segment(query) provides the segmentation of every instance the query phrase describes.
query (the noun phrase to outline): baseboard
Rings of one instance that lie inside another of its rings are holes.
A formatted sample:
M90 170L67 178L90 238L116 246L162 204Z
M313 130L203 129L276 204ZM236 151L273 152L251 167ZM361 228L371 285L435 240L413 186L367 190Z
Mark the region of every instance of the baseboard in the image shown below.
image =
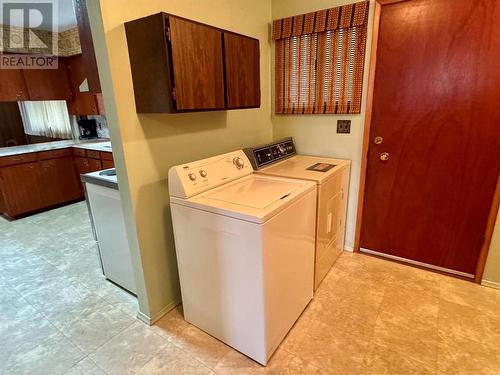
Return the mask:
M483 279L481 282L481 285L492 288L496 289L500 289L500 283L486 280Z
M166 306L156 314L152 317L150 317L147 315L139 311L137 315L137 318L147 325L152 326L166 314L169 312L181 303L181 302L182 301L178 300L172 302Z

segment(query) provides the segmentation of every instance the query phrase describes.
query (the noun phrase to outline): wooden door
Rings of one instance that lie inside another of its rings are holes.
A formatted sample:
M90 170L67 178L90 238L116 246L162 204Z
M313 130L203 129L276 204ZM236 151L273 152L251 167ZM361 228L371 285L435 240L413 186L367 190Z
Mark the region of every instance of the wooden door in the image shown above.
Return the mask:
M81 197L81 190L80 183L76 175L74 167L73 157L71 156L54 159L43 160L39 162L41 171L41 189L44 202L46 207L52 206L78 199Z
M71 100L71 92L68 79L65 58L58 58L58 69L30 69L24 70L24 75L29 95L30 100Z
M169 19L175 93L176 109L180 111L187 110L224 109L224 81L222 51L222 36L221 31L195 22L170 16Z
M40 193L40 182L38 165L37 161L23 164L9 166L0 168L0 192L3 196L4 208L6 214L13 217L37 210L44 207L42 197Z
M259 40L236 34L224 32L224 49L226 76L226 97L228 109L255 107L260 107L260 59Z
M17 101L28 100L28 92L22 70L12 69L0 69L0 101L5 102L10 102Z
M379 33L370 139L360 244L362 248L413 261L458 272L471 278L475 272L499 171L500 158L500 71L499 67L500 55L500 2L493 0L411 0L382 7Z

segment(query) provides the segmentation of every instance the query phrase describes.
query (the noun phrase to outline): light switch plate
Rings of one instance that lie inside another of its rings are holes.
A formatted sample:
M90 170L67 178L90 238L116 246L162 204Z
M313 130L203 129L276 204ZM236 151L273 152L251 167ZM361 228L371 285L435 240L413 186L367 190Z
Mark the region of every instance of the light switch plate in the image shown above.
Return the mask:
M351 124L351 120L338 120L337 123L337 133L346 134L350 133Z

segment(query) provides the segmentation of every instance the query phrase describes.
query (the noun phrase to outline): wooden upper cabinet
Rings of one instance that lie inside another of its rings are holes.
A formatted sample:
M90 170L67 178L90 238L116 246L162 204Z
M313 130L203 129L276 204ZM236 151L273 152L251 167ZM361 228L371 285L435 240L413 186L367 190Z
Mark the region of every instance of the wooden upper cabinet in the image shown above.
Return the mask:
M0 101L7 102L29 100L28 92L22 70L12 69L0 69Z
M224 78L222 54L222 33L217 29L180 18L169 16L168 18L170 31L168 33L171 45L174 85L174 98L177 110L191 110L224 109Z
M67 75L66 60L63 58L58 58L58 69L27 69L23 71L26 84L30 100L71 100L72 96Z
M224 41L226 77L226 91L227 109L258 107L260 106L260 58L259 41L256 39L232 33L224 32Z
M99 110L96 95L88 92L80 92L79 87L86 77L84 63L82 55L77 55L67 58L67 70L70 87L73 94L72 99L68 101L68 113L75 115L94 115L99 114Z
M168 14L160 13L125 23L137 113L162 113L202 111L255 107L260 105L259 50L258 40ZM229 48L231 56L224 58L225 48ZM224 42L224 33L235 37Z
M85 73L88 81L89 91L91 93L101 93L101 89L94 47L86 3L87 0L73 0L77 22L79 36L83 58Z

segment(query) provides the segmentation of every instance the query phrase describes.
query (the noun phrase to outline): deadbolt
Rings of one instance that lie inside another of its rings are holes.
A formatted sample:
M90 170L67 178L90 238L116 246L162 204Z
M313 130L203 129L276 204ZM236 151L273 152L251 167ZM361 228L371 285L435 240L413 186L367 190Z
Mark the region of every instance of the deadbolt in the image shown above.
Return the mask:
M380 154L380 160L385 161L387 161L388 160L390 156L389 153L385 152L384 152Z
M374 143L378 145L382 144L383 142L383 137L379 136L376 136L374 139Z

